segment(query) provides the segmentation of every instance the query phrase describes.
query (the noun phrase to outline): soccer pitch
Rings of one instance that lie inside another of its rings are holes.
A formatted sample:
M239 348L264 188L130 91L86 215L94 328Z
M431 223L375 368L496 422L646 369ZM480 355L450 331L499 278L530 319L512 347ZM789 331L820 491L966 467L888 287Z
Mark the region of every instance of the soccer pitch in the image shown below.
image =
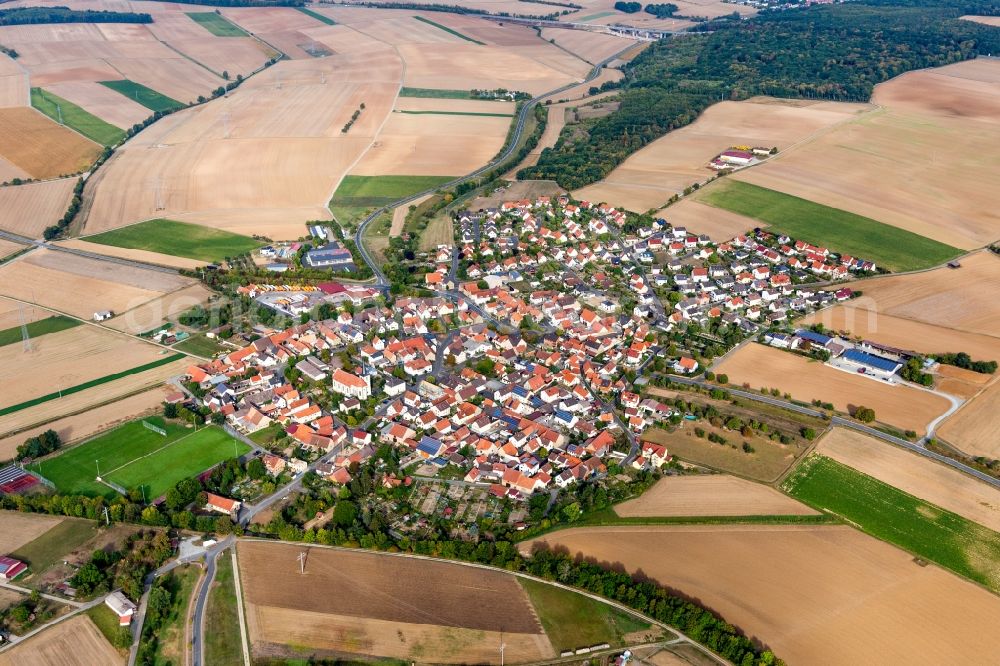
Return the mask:
M142 489L148 502L159 497L181 480L198 474L220 462L246 453L250 448L215 426L202 427L196 430L155 417L145 420L167 431L165 436L146 428L141 420L128 423L83 444L74 447L55 457L29 466L56 485L62 493L112 497L116 494L112 488L96 480L98 468L103 479L129 490Z

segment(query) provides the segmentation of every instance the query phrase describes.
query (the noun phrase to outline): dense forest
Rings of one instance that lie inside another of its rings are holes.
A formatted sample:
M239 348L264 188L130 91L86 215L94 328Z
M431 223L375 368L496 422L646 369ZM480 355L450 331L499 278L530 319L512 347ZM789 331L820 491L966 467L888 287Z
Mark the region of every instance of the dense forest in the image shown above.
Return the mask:
M0 10L0 26L32 24L73 23L152 23L152 18L149 14L143 13L89 10L72 10L64 6L55 6L51 7L21 7L10 9Z
M875 85L910 70L944 65L1000 50L1000 29L958 19L964 13L997 14L1000 4L978 0L860 0L849 3L767 12L749 20L713 22L714 32L681 36L654 43L627 68L619 110L607 116L573 126L573 132L565 131L553 149L544 150L537 165L519 171L520 178L555 179L565 188L578 188L604 177L627 156L663 134L692 122L708 105L725 99L740 100L759 94L867 102Z

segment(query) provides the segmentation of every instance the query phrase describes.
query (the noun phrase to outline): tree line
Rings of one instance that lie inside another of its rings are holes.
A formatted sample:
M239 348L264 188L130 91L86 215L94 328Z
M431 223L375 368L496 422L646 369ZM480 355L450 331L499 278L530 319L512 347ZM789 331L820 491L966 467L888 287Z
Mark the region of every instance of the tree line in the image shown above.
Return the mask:
M749 20L713 22L713 32L684 35L655 43L626 67L619 109L608 116L574 125L571 131L564 130L554 148L543 151L537 165L520 170L519 178L553 179L569 190L600 180L635 151L668 132L693 122L708 105L724 100L742 100L757 95L867 102L875 85L910 70L945 65L1000 50L1000 32L996 28L958 19L967 9L996 13L975 0L938 3L931 0L858 0L854 2L764 12Z
M147 24L153 21L151 15L143 13L96 10L72 10L64 6L54 6L52 7L21 7L10 9L0 10L0 26L15 25L68 23L138 23Z

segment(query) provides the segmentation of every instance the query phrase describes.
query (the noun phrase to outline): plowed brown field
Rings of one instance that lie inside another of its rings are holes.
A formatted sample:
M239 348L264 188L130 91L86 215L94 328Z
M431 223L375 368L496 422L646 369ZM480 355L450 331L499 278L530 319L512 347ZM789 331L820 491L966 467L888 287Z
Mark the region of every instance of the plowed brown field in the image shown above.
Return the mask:
M60 523L62 519L57 517L8 511L0 511L0 551L6 554L16 551L23 545L37 538ZM4 458L1 453L0 458Z
M983 663L984 657L993 654L991 619L1000 615L1000 598L935 566L919 566L909 554L845 526L680 526L672 527L584 528L560 531L521 545L526 553L538 540L604 562L619 564L696 599L771 649L789 664L907 664L932 666L943 663Z
M538 660L555 656L527 597L513 576L436 561L425 561L374 553L310 548L303 575L299 573L299 546L258 542L241 542L238 547L239 563L245 593L251 638L257 653L273 655L292 651L296 645L324 651L410 659L441 663L490 662L499 658L496 649L501 631L508 646L518 646L520 660Z
M728 475L717 474L709 475L664 477L639 497L615 506L614 510L619 516L628 517L780 515L806 515L818 513L809 507L780 493L771 487Z
M778 388L783 393L790 393L793 399L809 402L815 399L833 403L839 411L849 412L859 405L874 409L877 420L897 427L923 433L928 423L950 407L948 400L928 392L902 385L893 385L832 368L797 355L760 344L752 343L743 348L716 368L716 372L727 374L731 383L737 385L748 383L751 389L765 388Z
M994 381L989 387L963 406L953 415L946 420L937 431L940 437L970 455L981 455L991 459L1000 458L1000 400L1000 381Z

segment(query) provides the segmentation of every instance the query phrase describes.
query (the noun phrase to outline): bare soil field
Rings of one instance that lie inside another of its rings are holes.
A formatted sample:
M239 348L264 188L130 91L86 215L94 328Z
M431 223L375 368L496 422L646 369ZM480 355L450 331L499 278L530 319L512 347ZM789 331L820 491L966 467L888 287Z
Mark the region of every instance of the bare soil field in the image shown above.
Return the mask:
M351 173L355 175L439 175L443 176L460 175L470 172L490 161L501 149L513 118L507 117L392 113L374 143Z
M58 517L9 511L0 511L0 552L6 554L16 551L23 545L32 541L60 523L62 519Z
M966 250L982 246L1000 238L1000 215L993 205L992 189L1000 170L1000 156L980 153L979 147L995 142L1000 120L1000 61L979 59L935 69L911 72L876 86L872 101L885 109L844 125L766 165L740 172L738 179L860 214Z
M138 373L82 391L37 405L0 417L0 437L52 422L63 417L86 412L96 405L103 405L121 398L134 395L162 385L169 378L183 373L191 363L190 358L183 358L171 363Z
M1000 257L985 250L960 259L961 269L941 268L909 275L892 276L848 284L852 287L863 291L863 301L868 309L876 308L881 313L965 332L1000 338L1000 308L995 297L996 284L1000 284Z
M126 421L158 411L162 406L162 401L169 391L164 387L158 387L69 416L64 417L5 437L0 438L0 460L12 458L17 448L27 439L49 429L57 431L63 443L72 443L109 429Z
M664 477L638 498L614 506L615 514L625 517L777 515L815 515L816 511L768 486L729 475L715 474L709 475L675 476Z
M994 16L975 16L968 15L960 17L963 19L987 25L1000 27L1000 17Z
M752 391L762 387L778 389L791 394L792 398L807 402L817 398L832 403L839 411L852 412L858 405L873 408L878 421L922 434L931 420L947 411L950 405L945 398L908 386L894 385L835 369L795 354L759 344L753 343L744 347L717 367L715 372L727 374L733 385L749 384Z
M31 238L41 238L45 228L56 223L65 213L71 199L76 178L64 179L0 188L0 229Z
M44 86L46 90L79 106L90 113L122 129L127 129L149 117L152 112L126 96L94 81L65 81Z
M966 399L971 398L984 389L996 377L948 365L939 364L935 372L937 376L936 387L940 391Z
M862 297L812 314L802 320L803 325L822 323L824 327L837 331L847 331L854 336L926 354L965 351L978 360L1000 360L1000 339L977 333L971 333L942 326L886 314L878 308L878 300L869 300L867 287ZM865 282L864 287L873 284L879 290L879 281Z
M229 97L178 113L149 127L123 149L98 186L86 226L87 233L96 233L154 216L202 223L240 233L262 235L274 239L299 237L304 221L331 217L325 207L342 176L367 149L390 110L398 88L401 64L390 50L372 57L336 56L306 61L284 61L249 80ZM347 134L340 130L363 102L366 106Z
M0 346L0 363L15 379L5 387L2 407L15 404L96 378L130 369L156 360L163 350L132 338L105 331L95 326L86 325L33 338L31 351L25 354L20 344Z
M603 201L637 212L663 206L670 197L693 183L706 181L714 173L706 166L716 155L734 145L749 145L786 148L820 131L847 120L868 109L868 105L847 103L788 101L765 97L739 102L722 102L707 108L694 123L667 134L631 156L602 181L581 189L574 193L577 197L595 201Z
M989 387L963 406L937 429L937 435L966 453L972 455L981 455L991 459L1000 458L1000 438L997 433L1000 429L1000 381L994 381Z
M299 646L332 652L419 659L439 663L491 662L499 658L495 648L502 632L508 645L518 647L520 660L535 660L555 656L527 597L513 576L434 561L424 561L371 553L309 548L304 575L298 573L299 546L244 541L238 544L239 563L246 599L250 635L256 654L284 653Z
M996 531L1000 531L1000 490L951 468L863 434L846 428L834 428L819 441L816 451L919 498L948 510Z
M139 268L133 268L53 251L41 249L0 266L0 294L41 305L85 319L90 319L95 311L111 310L119 314L138 307L162 296L196 284L193 279Z
M408 205L396 207L393 211L392 221L389 233L389 237L402 235L407 215L411 206L418 206L433 195L427 195L413 201Z
M674 527L582 528L560 531L521 545L525 553L539 540L603 562L616 563L696 599L772 649L789 664L905 663L909 664L976 663L992 652L990 622L1000 611L1000 598L935 566L918 566L909 554L845 526L678 526Z
M685 226L688 230L701 234L708 234L715 242L723 242L758 226L759 222L735 213L717 207L705 205L690 197L686 197L680 201L655 213L655 217L662 217L668 220L673 226Z
M257 36L268 44L295 59L312 57L306 49L314 48L317 39L309 33L327 28L323 23L294 8L288 7L256 7L252 8L222 8L222 14L245 30Z
M61 246L87 251L103 255L117 257L177 268L192 269L206 265L205 261L191 259L144 250L125 248L89 242L85 238L64 240L57 243Z
M5 54L0 53L0 108L25 106L29 105L29 85L26 72L11 58Z
M51 120L39 112L29 107L0 109L0 155L13 164L35 178L51 178L86 170L100 152L100 147L95 143Z
M0 666L94 666L98 664L109 666L126 664L126 659L113 648L93 622L85 615L79 615L47 629L31 639L15 647L0 655Z

